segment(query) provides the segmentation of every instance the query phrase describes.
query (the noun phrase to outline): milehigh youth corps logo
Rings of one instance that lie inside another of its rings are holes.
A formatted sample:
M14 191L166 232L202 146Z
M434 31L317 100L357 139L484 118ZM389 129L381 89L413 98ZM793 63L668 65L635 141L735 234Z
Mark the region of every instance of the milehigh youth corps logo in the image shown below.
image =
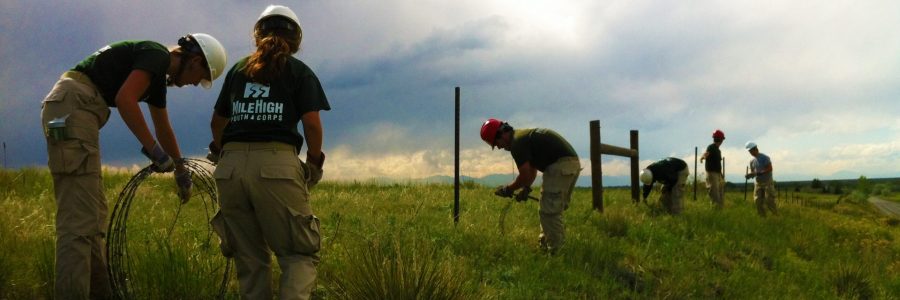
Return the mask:
M270 87L257 83L247 83L244 90L243 98L235 100L232 104L232 113L231 122L248 120L255 121L283 121L283 103L268 101Z
M256 98L265 97L265 98L269 97L269 93L270 87L260 84L256 83L248 82L245 87L244 96L245 99L250 98Z

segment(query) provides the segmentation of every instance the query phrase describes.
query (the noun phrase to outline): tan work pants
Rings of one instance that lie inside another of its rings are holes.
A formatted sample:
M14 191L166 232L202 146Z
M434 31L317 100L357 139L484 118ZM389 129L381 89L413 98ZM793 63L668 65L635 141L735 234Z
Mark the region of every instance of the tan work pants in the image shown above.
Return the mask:
M279 299L308 299L315 286L318 258L316 254L320 248L319 220L314 216L310 205L304 165L299 160L294 146L275 142L253 143L231 142L224 145L219 163L214 173L221 207L219 212L211 222L221 238L223 255L235 258L242 299L272 299L272 280L271 253L274 252L282 271L279 288Z
M689 172L687 168L686 168L678 172L678 180L674 186L663 185L660 197L660 202L670 214L676 215L681 213L683 209L683 200L684 188Z
M567 209L570 201L571 195L581 169L580 164L577 157L563 157L547 167L543 173L543 181L541 193L540 208L539 212L541 227L541 233L539 237L541 247L546 250L553 252L557 250L563 246L565 242L565 229L562 217L562 212Z
M57 207L56 220L56 238L55 299L105 299L111 296L104 239L107 223L107 205L102 186L99 146L99 131L108 120L110 110L102 97L86 75L69 71L63 75L43 101L41 118L47 143L48 163L53 179ZM67 139L58 140L48 135L47 122L58 118L65 118Z
M721 172L711 172L707 171L706 182L708 189L708 194L712 202L718 210L724 208L724 178Z
M765 217L766 215L766 209L770 210L773 214L777 214L775 199L776 190L775 189L774 181L770 181L768 182L756 182L754 186L754 198L759 215Z

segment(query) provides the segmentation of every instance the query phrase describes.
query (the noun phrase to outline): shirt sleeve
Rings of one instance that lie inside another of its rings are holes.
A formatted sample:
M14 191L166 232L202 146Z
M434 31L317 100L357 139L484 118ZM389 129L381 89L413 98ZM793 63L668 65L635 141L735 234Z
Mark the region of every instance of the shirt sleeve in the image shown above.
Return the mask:
M295 101L298 113L302 116L305 113L313 111L330 110L330 105L327 100L324 90L318 78L314 74L310 73L301 78L299 83Z
M142 42L136 44L134 50L135 57L132 69L138 70L143 70L151 74L151 82L145 94L146 98L142 100L150 105L160 108L166 108L166 88L165 81L166 71L169 65L170 61L168 50L162 48L157 44L150 42Z
M144 70L150 73L154 76L165 76L170 62L169 58L169 54L167 50L156 47L149 43L144 42L136 44L134 49L135 57L132 68Z
M762 159L759 159L758 167L758 171L761 171L767 168L771 163L770 158L766 156L763 156Z
M512 146L511 152L514 160L517 166L520 166L524 164L533 160L533 154L527 145L523 142L518 142Z

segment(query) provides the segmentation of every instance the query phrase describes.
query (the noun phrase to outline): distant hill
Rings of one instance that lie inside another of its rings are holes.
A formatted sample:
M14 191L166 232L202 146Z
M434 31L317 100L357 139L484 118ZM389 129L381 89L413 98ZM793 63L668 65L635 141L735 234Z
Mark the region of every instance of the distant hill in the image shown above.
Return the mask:
M482 177L461 176L460 181L463 182L472 182L486 186L497 186L507 184L513 181L516 176L509 174L493 174ZM624 186L630 185L630 178L627 176L603 176L603 185L607 187ZM453 176L437 175L413 181L428 183L436 183L453 184ZM584 176L579 176L575 186L584 187L591 187L591 176ZM541 185L541 176L539 173L534 185Z
M513 181L516 176L509 174L493 174L487 176L481 177L461 176L461 182L473 182L480 185L492 187L507 184ZM603 176L603 187L626 187L630 185L630 180L629 176ZM453 184L453 176L439 175L420 179L406 180L405 182L439 183L444 184ZM830 179L830 176L823 178L818 178L824 183L838 183L849 186L854 186L860 175L855 175L855 177L846 177L842 179ZM783 185L788 186L808 185L812 182L812 178L805 180L776 180L779 186ZM887 178L872 178L866 177L874 184L887 182L900 184L900 178L895 177ZM587 175L583 175L578 178L575 186L582 187L591 187L591 177ZM729 181L738 186L743 186L744 180L739 181ZM541 184L541 175L539 174L535 182L536 186ZM391 180L383 179L378 182L384 181L386 182ZM698 178L702 184L702 178ZM749 184L753 184L752 179Z

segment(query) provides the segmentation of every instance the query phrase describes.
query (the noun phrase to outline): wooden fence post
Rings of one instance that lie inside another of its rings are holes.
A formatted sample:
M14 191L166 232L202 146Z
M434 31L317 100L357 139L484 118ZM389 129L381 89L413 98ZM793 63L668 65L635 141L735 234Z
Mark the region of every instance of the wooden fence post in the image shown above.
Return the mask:
M455 87L455 142L454 157L455 155L454 164L454 207L453 214L454 224L458 223L459 219L460 178L460 87Z
M590 146L591 166L592 176L591 180L592 184L593 209L603 212L603 198L602 177L602 173L600 151L600 129L599 120L594 120L589 123L590 135Z

